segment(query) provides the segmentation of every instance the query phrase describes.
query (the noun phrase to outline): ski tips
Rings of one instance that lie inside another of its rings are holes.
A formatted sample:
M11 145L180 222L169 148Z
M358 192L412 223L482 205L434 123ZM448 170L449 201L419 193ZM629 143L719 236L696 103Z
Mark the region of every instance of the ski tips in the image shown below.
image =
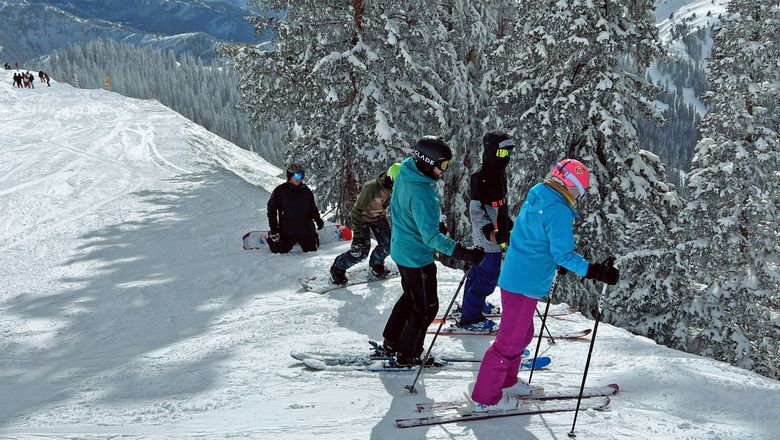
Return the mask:
M620 388L618 384L613 384L615 383L607 385L607 387L614 389L614 392L615 394L619 392Z
M328 368L326 363L318 359L308 358L304 359L300 361L303 362L306 367L316 370L324 370Z

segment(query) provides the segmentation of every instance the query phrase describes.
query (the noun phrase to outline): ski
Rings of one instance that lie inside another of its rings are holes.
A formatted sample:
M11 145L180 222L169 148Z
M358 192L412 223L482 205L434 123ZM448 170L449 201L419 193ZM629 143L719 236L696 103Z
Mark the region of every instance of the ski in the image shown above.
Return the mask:
M527 400L560 400L577 399L579 396L579 388L558 388L548 389L543 387L535 388L534 394L522 397ZM456 409L466 404L465 400L418 403L416 406L417 412L443 411ZM586 387L583 392L583 398L610 396L615 395L619 390L618 384L609 384L609 385L597 387Z
M395 423L398 428L407 428L445 424L449 423L468 422L502 417L535 415L577 411L577 400L522 400L519 409L499 411L459 413L455 412L412 418L396 419ZM581 402L580 410L603 410L610 404L610 397L604 396L585 399Z
M452 312L448 315L446 319L442 316L439 316L434 319L433 324L439 324L448 320L452 321L459 322L462 314L462 306L457 302L455 302ZM548 313L548 317L561 320L569 320L566 317L577 312L576 307L570 307L563 310ZM501 313L495 314L483 314L484 317L490 319L497 320L501 318Z
M497 334L497 330L492 332L478 332L465 330L453 325L449 327L442 328L438 335L443 336L494 336ZM583 338L591 333L593 329L582 329L584 330L575 331L563 334L553 334L552 337L557 340L559 339L564 340L571 340ZM429 330L427 334L435 334L436 330Z
M353 370L378 372L385 371L394 372L415 371L420 365L414 365L407 367L400 367L394 364L394 357L376 354L352 355L324 354L294 351L290 353L292 357L312 369L319 370L342 371ZM442 369L451 367L455 364L462 363L479 363L482 359L468 358L456 358L442 357L437 359L437 364L425 368L432 369ZM543 369L551 364L551 357L538 357L534 363L534 369ZM530 359L521 363L521 369L530 369L532 364Z

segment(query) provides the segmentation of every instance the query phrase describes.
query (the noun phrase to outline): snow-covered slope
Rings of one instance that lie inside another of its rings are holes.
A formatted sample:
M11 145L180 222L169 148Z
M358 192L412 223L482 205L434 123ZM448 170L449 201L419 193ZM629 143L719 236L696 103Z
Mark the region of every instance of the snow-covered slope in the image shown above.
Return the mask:
M725 13L730 0L656 0L656 21L662 43L669 44L672 38L672 30L676 25L684 24L688 26L690 32L696 31L700 27L708 27L718 22L720 14Z
M320 295L300 291L297 277L324 272L334 257L349 248L347 243L326 246L316 254L272 255L241 250L241 233L266 225L264 206L269 192L279 181L278 170L257 157L222 140L153 101L142 101L99 90L80 90L58 83L32 90L10 89L10 72L0 71L0 291L0 438L130 438L421 439L562 439L570 428L572 414L509 418L425 429L396 430L394 419L413 416L415 402L457 398L475 381L473 368L425 373L417 396L403 390L413 377L407 374L309 372L289 356L290 350L363 351L369 338L378 338L401 288L397 279ZM582 413L576 426L581 439L774 439L779 429L780 383L722 363L670 350L607 325L600 325L588 384L620 383L621 389L607 411ZM582 341L541 346L554 359L550 369L534 374L535 384L578 386L589 343ZM439 337L435 353L481 358L490 339ZM439 267L441 309L448 303L463 273ZM550 320L551 329L562 331L592 327L593 322L574 314L571 321Z

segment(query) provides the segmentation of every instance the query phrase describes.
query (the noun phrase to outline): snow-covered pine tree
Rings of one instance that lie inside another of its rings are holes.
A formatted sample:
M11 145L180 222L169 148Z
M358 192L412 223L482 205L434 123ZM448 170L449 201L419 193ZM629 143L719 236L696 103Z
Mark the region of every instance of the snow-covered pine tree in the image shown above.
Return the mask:
M352 0L333 3L326 7L320 2L291 2L284 18L270 21L278 36L272 51L257 47L233 47L231 51L244 79L241 85L243 100L258 125L272 117L290 124L291 160L299 160L310 168L318 199L337 208L337 217L343 219L363 183L384 166L406 155L408 146L426 133L443 136L454 148L455 159L452 170L447 175L443 202L454 236L463 236L469 228L464 213L469 180L461 178L478 168L481 138L485 131L501 128L494 111L488 86L498 66L492 58L491 48L496 38L506 31L519 4L511 0L448 0L434 3L415 0L372 2ZM270 9L289 4L281 1L265 3ZM257 29L265 29L269 20L256 19Z
M508 131L496 110L494 78L506 65L501 53L496 53L497 42L508 34L519 12L520 5L514 0L449 0L442 2L442 16L447 36L448 50L453 53L455 62L449 69L449 77L446 97L450 107L448 114L450 130L450 141L455 157L453 170L445 175L445 188L443 196L443 208L451 235L457 239L470 238L471 225L468 217L469 189L470 175L481 167L482 137L489 131L501 130Z
M269 23L277 36L270 51L262 47L233 47L232 52L236 67L241 75L240 88L243 102L255 124L262 125L271 120L278 120L289 126L290 160L303 163L321 206L335 208L336 219L345 220L363 184L383 169L406 155L408 146L423 134L436 134L448 139L449 109L446 96L449 71L455 60L447 49L446 32L440 18L441 6L422 0L391 0L380 2L353 0L322 2L303 0L286 1L277 0L262 2L268 10L284 10L285 14L269 20L258 18L254 20L255 27L264 31Z
M607 300L605 319L664 341L677 319L669 310L678 301L668 289L674 260L668 235L679 202L674 188L665 183L663 168L658 157L639 148L634 115L642 113L651 118L660 118L649 97L657 90L644 79L644 71L659 50L651 0L537 0L524 3L521 19L501 47L512 63L497 80L506 86L500 93L502 113L510 126L515 126L519 147L511 163L512 200L522 202L526 191L546 174L555 162L565 157L578 158L591 170L591 186L578 209L582 216L575 227L581 251L592 261L600 261L611 254L618 257L623 279ZM601 287L577 281L571 276L564 279L557 299L571 302L588 311Z
M681 215L682 251L694 287L689 288L690 302L688 308L691 330L690 350L700 354L731 362L771 377L780 378L780 211L780 107L780 3L763 0L732 0L721 28L716 34L709 76L711 90L705 96L711 104L711 110L702 122L702 139L696 146L689 182L690 200Z

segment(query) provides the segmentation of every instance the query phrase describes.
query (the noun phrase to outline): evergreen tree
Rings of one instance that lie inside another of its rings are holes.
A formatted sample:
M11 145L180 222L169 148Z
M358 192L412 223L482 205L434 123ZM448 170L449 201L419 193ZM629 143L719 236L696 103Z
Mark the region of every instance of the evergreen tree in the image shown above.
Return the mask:
M233 46L226 49L233 57L242 78L240 86L243 101L254 123L260 126L275 117L289 126L290 161L303 162L322 206L332 206L339 220L344 221L363 183L394 161L404 157L417 139L424 134L440 135L455 147L456 165L450 175L460 173L468 142L481 135L483 121L474 110L484 107L486 92L477 87L489 56L484 48L490 46L489 37L499 19L499 5L515 6L509 1L482 2L459 0L432 3L421 0L396 0L381 2L365 2L361 0L322 2L277 0L263 3L270 10L286 10L283 18L255 19L255 27L264 30L269 22L277 36L271 51L261 47ZM448 193L460 189L458 180L448 177ZM449 211L465 212L465 206L459 198Z
M780 377L780 356L780 249L779 245L780 203L780 117L778 113L780 78L777 62L780 57L780 5L762 0L732 0L721 29L717 32L710 68L711 91L706 94L712 109L702 122L702 139L696 146L689 182L690 200L681 216L681 247L689 278L696 282L688 290L690 297L688 310L691 329L690 349L701 354L734 363L772 377Z
M272 119L278 119L289 127L287 138L291 148L290 162L303 163L321 207L335 208L338 220L345 221L363 183L404 155L403 147L413 143L420 133L441 133L446 126L444 80L421 53L434 53L441 43L436 32L436 13L430 21L426 2L364 2L360 0L324 2L279 0L263 2L269 16L275 16L270 10L285 10L285 14L268 20L256 18L254 22L257 29L265 29L267 21L277 36L270 52L261 47L233 47L229 51L241 76L240 87L243 103L255 124L262 126Z
M271 163L282 164L279 127L271 122L263 132L254 132L249 123L247 115L238 110L239 96L236 88L237 76L233 70L221 65L204 65L199 58L185 55L178 59L172 50L161 52L148 47L140 47L107 39L99 39L55 51L49 56L36 62L36 70L44 70L57 80L84 88L104 88L104 74L111 78L111 90L127 96L144 99L155 99L205 128L245 149L257 152Z
M445 175L445 186L442 211L446 216L449 231L453 237L467 241L471 240L471 225L468 216L468 206L470 199L470 178L482 165L482 138L488 132L498 130L509 131L510 127L504 126L501 116L497 112L496 93L504 86L493 82L506 64L500 60L505 56L497 47L497 42L506 37L519 12L518 3L513 0L473 1L453 0L445 3L444 19L449 51L454 54L455 63L449 67L447 100L449 104L449 124L456 168Z
M677 321L668 306L679 299L669 289L674 257L668 234L679 202L674 188L665 183L663 166L657 156L639 149L634 114L643 113L654 119L661 118L649 97L657 90L644 79L643 71L659 52L652 1L606 0L587 1L538 0L526 5L514 30L502 45L511 63L496 80L507 87L498 95L503 99L502 112L515 128L519 146L512 164L511 187L516 191L511 199L520 201L527 190L551 169L552 164L565 157L578 158L591 170L591 186L578 209L583 215L575 228L582 251L593 261L599 261L610 255L619 256L622 281L608 298L606 319L628 328L663 340ZM559 290L560 298L589 310L598 291L568 276Z

